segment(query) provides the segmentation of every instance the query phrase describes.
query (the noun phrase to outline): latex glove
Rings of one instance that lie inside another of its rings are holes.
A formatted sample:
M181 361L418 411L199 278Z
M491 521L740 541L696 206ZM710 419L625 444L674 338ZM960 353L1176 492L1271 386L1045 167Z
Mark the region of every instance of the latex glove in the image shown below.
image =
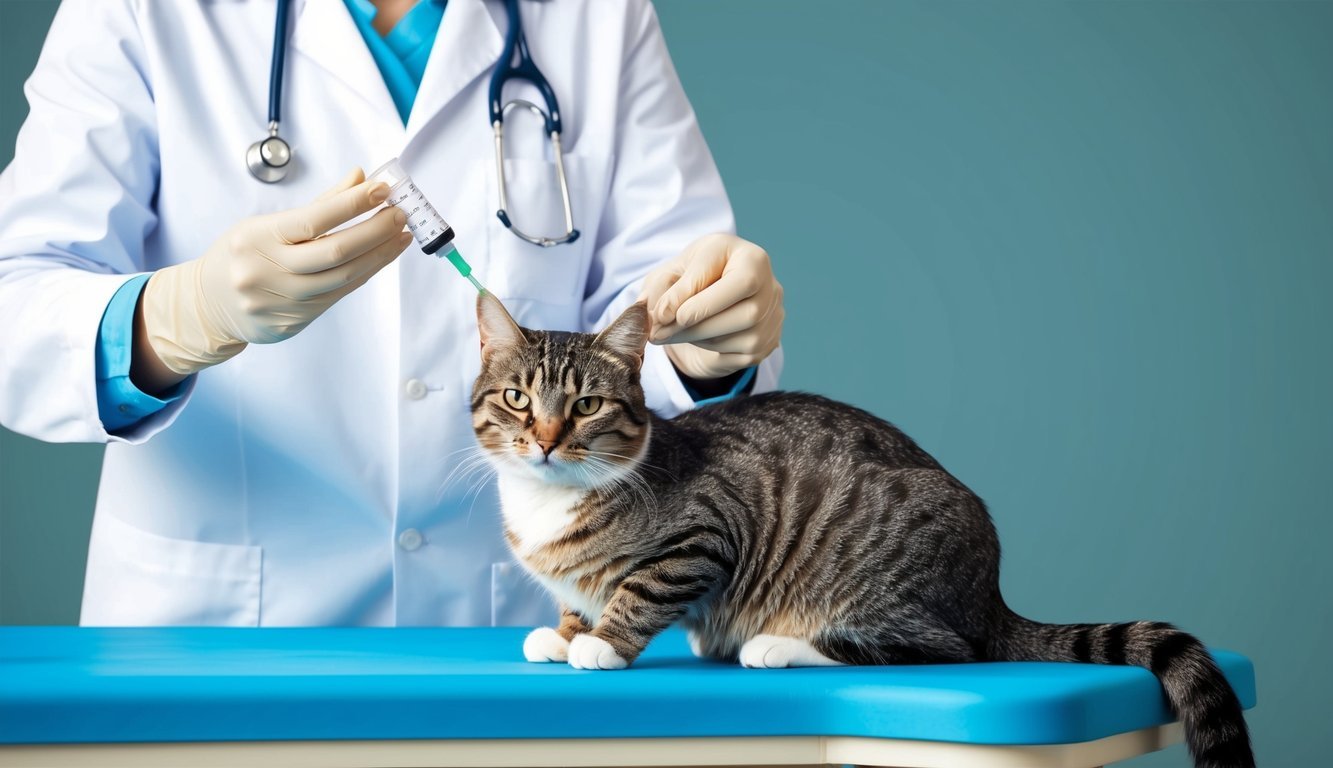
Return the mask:
M182 377L236 356L249 343L272 343L291 337L397 257L413 240L404 227L406 217L391 206L358 224L328 235L329 230L376 207L386 199L389 190L384 183L366 183L361 169L354 170L335 187L305 207L244 219L220 237L201 258L158 270L147 283L139 306L150 348L167 368Z
M653 326L650 342L667 345L664 349L678 371L696 380L717 379L759 363L779 346L784 315L783 290L772 271L769 256L761 247L733 235L713 234L694 241L679 256L647 275L641 298L647 302Z

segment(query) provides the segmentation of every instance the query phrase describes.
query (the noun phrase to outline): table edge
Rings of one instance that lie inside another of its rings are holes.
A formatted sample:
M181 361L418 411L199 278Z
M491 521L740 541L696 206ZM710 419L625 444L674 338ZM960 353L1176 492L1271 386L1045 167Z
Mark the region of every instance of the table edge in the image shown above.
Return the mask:
M244 764L248 768L297 768L326 766L334 755L338 764L370 768L551 768L570 765L597 768L644 766L803 765L848 764L902 768L951 768L961 764L991 768L1081 768L1108 764L1158 750L1182 740L1179 722L1112 735L1088 742L1040 745L992 745L844 736L803 736L573 739L475 739L190 742L21 745L0 745L0 768L80 768L84 766L154 768L172 768L186 764L201 768L221 768Z

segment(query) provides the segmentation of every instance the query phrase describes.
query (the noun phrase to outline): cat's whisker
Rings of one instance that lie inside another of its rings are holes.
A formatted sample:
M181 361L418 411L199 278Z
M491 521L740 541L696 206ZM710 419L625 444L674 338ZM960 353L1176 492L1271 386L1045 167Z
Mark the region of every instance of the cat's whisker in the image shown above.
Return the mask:
M448 489L453 483L470 481L476 472L488 468L493 469L490 465L489 455L479 447L473 447L470 455L466 456L455 465L442 483L436 495L435 503L440 503Z
M625 455L611 452L585 449L585 452L591 456L607 456L622 459L635 464L635 466L654 470L661 472L673 481L678 479L666 469L662 467L648 463L635 457Z
M460 485L469 485L476 480L478 473L484 473L486 469L485 464L472 467L466 471L461 473L446 486L442 487L437 495L439 499L443 498L450 488Z
M583 478L585 487L591 488L596 486L596 478L592 468L588 465L580 463L570 465L575 472Z
M474 443L449 452L440 457L440 460L446 460L461 453L475 453L482 449L478 443Z
M483 452L482 446L475 444L462 447L444 454L434 459L433 465L438 465L448 462L459 454Z
M486 460L487 455L478 449L478 450L460 457L455 460L455 469L459 466L465 466L473 462Z
M465 521L464 528L470 526L470 519L476 503L484 489L492 478L490 475L483 475L474 484L463 497L464 501L471 495L472 499L469 505Z
M487 462L487 457L483 454L477 453L464 457L455 463L450 472L446 477L442 485L446 486L460 474L465 474L478 465Z
M586 478L585 487L590 490L599 487L602 474L602 468L589 459L583 459L571 465L582 477Z
M585 452L592 455L608 456L625 459L630 461L634 461L635 457L625 455L612 452L589 449L584 449Z
M648 483L633 470L625 472L624 467L594 456L588 456L589 466L597 468L602 476L611 481L609 484L623 483L646 508L656 508L657 500Z

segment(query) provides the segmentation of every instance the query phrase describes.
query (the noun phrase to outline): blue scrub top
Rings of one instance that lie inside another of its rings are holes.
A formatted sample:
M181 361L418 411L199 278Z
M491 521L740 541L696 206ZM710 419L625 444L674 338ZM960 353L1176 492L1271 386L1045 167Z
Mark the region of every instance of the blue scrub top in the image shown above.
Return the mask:
M377 65L403 122L406 125L426 67L446 5L446 0L421 0L382 38L371 24L378 11L370 0L343 0Z

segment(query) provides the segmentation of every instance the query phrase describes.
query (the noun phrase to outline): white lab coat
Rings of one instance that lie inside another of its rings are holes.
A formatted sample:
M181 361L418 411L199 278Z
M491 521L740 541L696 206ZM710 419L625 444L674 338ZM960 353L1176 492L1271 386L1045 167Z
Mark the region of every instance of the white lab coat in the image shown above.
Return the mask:
M32 111L20 134L15 159L0 178L0 423L47 441L108 442L91 540L82 615L83 624L368 625L475 625L535 623L553 616L552 603L514 566L500 534L493 483L459 469L473 446L466 395L479 367L473 292L450 266L413 248L297 336L276 345L252 345L238 357L198 375L185 398L121 435L108 435L99 419L95 395L94 342L106 303L129 276L196 257L242 217L293 207L314 198L358 164L368 170L396 155L457 232L457 247L523 325L547 329L596 329L633 300L645 273L702 233L734 229L726 194L665 48L654 12L645 0L562 0L520 3L530 49L560 98L573 209L583 235L575 244L540 250L507 233L495 218L495 167L486 107L487 82L502 45L506 14L498 0L450 0L410 119L404 128L369 52L340 0L294 2L281 126L298 162L282 184L262 185L247 173L244 150L265 133L273 1L64 0L26 90ZM511 212L521 227L548 232L562 223L549 152L535 122L518 115L508 131ZM661 348L650 347L642 374L650 405L667 416L692 404ZM773 388L781 361L775 355L760 368L758 389Z

